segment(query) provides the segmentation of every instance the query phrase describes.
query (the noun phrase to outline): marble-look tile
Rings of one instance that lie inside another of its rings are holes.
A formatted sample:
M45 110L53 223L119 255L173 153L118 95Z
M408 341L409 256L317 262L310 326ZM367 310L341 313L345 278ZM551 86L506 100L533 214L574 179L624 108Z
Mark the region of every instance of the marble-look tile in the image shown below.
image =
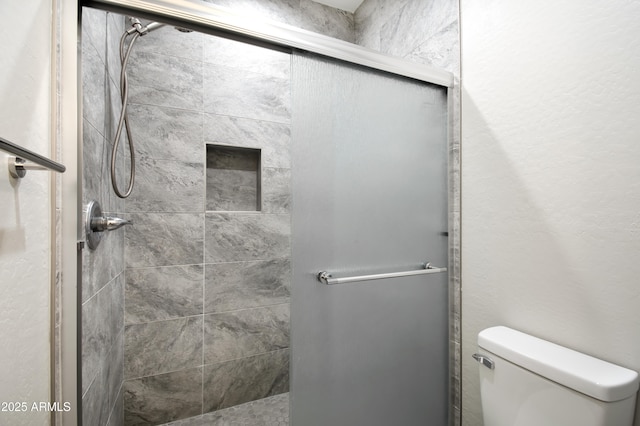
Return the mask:
M133 137L135 141L137 157L148 157L158 159L192 162L201 162L204 158L204 149L202 137L203 131L203 114L199 112L152 105L130 103L128 107L128 114Z
M123 396L124 390L122 386L121 386L115 402L111 409L108 420L106 424L108 426L124 426L124 400Z
M265 75L249 71L241 71L237 69L209 64L204 65L204 94L205 98L204 107L205 112L286 123L290 121L290 99L289 80Z
M125 375L126 379L152 375L199 366L202 362L202 339L203 321L202 316L192 317L138 324L126 325L125 330Z
M354 14L356 38L356 44L381 52L381 30L387 21L391 18L403 7L407 4L409 0L396 0L392 1L380 0L365 0L359 7Z
M206 176L206 211L260 211L260 150L207 144Z
M245 15L282 23L294 25L298 21L300 12L300 0L263 0L259 1L253 0L206 0L207 2L215 4Z
M82 322L81 341L82 363L82 391L83 395L87 391L88 387L100 373L104 366L105 361L112 345L111 328L111 306L112 302L111 287L108 285L101 289L98 293L82 305Z
M127 267L133 268L138 267L180 265L189 264L201 264L203 259L203 230L204 222L202 214L186 213L133 213L126 216L133 221L133 226L128 226L125 238L125 248Z
M125 207L128 212L202 212L204 207L204 192L205 188L204 167L204 162L187 162L155 159L142 157L136 160L136 185L130 197L125 200Z
M106 88L108 85L108 80L106 73L105 65L95 48L91 43L82 43L82 83L83 99L82 109L83 117L104 136L105 129L105 115L107 108L108 100L106 94Z
M204 315L204 363L208 364L221 362L288 348L289 344L289 303L216 314Z
M124 426L124 382L120 388L114 405L108 421L107 426Z
M207 63L245 70L249 70L253 72L285 79L290 78L290 54L283 52L220 37L212 37L205 37L204 50L204 61Z
M392 16L388 20L381 29L381 51L394 56L403 57L412 51L426 40L438 33L457 20L457 5L449 0L436 0L427 2L408 2Z
M121 37L124 32L125 17L121 15L108 12L107 15L106 25L107 23L106 34L106 57L107 73L112 82L116 83L116 87L120 88L120 78L121 64L119 46Z
M255 212L260 210L258 175L257 170L236 170L207 168L206 178L207 182L206 187L206 211L240 211Z
M186 418L202 414L202 367L132 380L124 381L124 423L128 426L138 426L155 425Z
M230 213L205 213L205 230L206 234L205 249L205 263L211 263L250 260L264 260L278 258L290 258L290 241L291 227L289 215L274 215L243 213L234 214Z
M354 15L349 12L317 3L311 0L300 0L300 5L301 11L300 15L303 28L307 29L314 32L352 43L355 42L355 22Z
M262 175L262 211L265 213L289 213L291 205L291 169L263 168Z
M118 403L118 396L121 392L122 385L124 380L124 329L117 337L116 340L112 346L108 358L108 368L107 372L108 388L108 398L110 410L114 410L114 405Z
M223 115L205 114L204 121L204 138L207 143L217 143L234 146L257 148L261 149L262 167L290 168L291 164L290 150L291 142L291 133L289 124L263 121Z
M452 72L452 73L459 69L459 37L457 21L453 21L448 25L434 34L418 46L404 58L412 62L416 62L429 65Z
M126 269L126 310L125 315L127 324L164 320L202 314L203 310L203 279L204 269L202 265L188 265L148 268Z
M289 426L289 393L283 393L274 396L238 405L187 419L169 423L163 426ZM260 421L259 425L255 422Z
M249 0L206 0L211 3L228 8L248 16L254 16L263 20L272 21L319 33L324 35L349 41L353 41L354 33L353 14L307 0L265 0L261 1Z
M378 9L380 0L364 0L355 12L354 17L355 44L374 50L379 51L380 39L380 30L381 24L379 23L380 13Z
M82 23L81 28L82 32L81 41L84 44L91 44L98 53L103 62L105 62L107 49L106 45L107 37L107 19L108 13L101 10L84 7L82 9Z
M122 272L110 283L111 287L111 307L110 320L111 332L110 330L111 338L111 344L115 344L117 336L122 332L124 326L125 280L125 273Z
M265 354L215 364L205 365L203 373L203 388L204 392L203 407L204 413L287 392L289 388L289 350L285 349Z
M186 32L178 31L173 25L165 25L165 26L151 32L142 37L136 42L135 49L141 52L161 54L183 58L196 61L202 61L203 55L203 39L209 37L198 32ZM144 21L145 25L150 21Z
M203 69L201 61L195 61L177 57L138 51L134 48L129 61L129 101L133 103L158 105L201 111L203 103Z
M82 396L82 412L78 414L82 415L82 424L87 425L102 425L107 423L110 412L109 395L105 393L105 389L108 389L108 381L106 368L102 368L91 382L86 385L87 389ZM83 381L83 388L86 386Z
M82 120L83 128L83 142L82 157L83 163L82 175L83 192L82 190L83 202L86 205L90 200L95 200L99 202L101 206L105 205L103 185L108 184L108 176L103 176L103 165L107 160L107 144L103 137L93 125L85 118Z
M266 261L222 263L205 265L205 313L223 312L247 308L285 303L290 301L291 275L291 265L289 259L278 259Z

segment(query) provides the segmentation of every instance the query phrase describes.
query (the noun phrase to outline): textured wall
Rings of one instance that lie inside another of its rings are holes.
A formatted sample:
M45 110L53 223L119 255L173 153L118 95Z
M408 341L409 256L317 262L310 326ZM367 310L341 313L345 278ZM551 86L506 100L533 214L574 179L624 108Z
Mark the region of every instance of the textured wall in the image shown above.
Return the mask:
M82 313L82 380L83 422L88 425L122 425L123 342L124 294L124 229L105 234L99 247L94 251L85 248L82 253L83 272L81 293ZM115 196L111 188L109 169L111 146L120 111L119 76L120 71L118 45L120 36L124 30L124 20L117 15L84 8L82 20L83 158L83 206L93 199L99 202L105 215L122 216L124 203ZM127 184L121 181L120 188Z
M460 423L460 321L460 123L460 61L458 0L411 1L407 0L365 0L355 13L356 43L375 50L411 61L430 65L450 71L454 74L454 88L449 91L449 113L450 117L449 140L449 265L450 290L450 342L449 346L451 359L451 422L456 425Z
M462 224L463 246L463 424L482 425L477 364L471 359L478 331L500 323L635 370L640 370L639 251L640 171L639 114L640 83L636 75L640 65L640 39L637 25L640 3L629 0L615 2L573 0L564 2L465 0L461 1L463 61L463 148L462 201L464 208Z
M2 385L0 389L0 402L27 402L28 412L0 411L0 423L15 425L47 424L50 413L30 411L32 402L49 401L50 273L50 211L49 172L30 171L24 179L18 182L9 177L6 167L8 154L0 151L0 198L2 205L0 216L0 282L3 294L0 300L0 331L3 339L0 351ZM0 68L0 136L46 156L50 156L51 52L51 2L47 0L29 2L0 2L0 56L4 65Z

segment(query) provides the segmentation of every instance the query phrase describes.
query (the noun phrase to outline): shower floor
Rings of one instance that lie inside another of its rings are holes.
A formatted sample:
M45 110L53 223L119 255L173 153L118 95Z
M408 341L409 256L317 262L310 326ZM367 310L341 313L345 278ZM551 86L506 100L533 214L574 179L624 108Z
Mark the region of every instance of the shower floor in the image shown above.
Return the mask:
M279 395L258 400L202 415L165 424L164 426L289 426L289 393L284 393Z

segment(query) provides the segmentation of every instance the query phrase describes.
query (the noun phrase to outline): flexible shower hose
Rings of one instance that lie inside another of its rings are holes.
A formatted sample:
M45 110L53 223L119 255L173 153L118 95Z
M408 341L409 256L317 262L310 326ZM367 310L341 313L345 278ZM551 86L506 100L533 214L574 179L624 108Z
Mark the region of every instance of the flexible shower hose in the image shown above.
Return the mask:
M114 138L112 149L110 172L112 186L117 196L121 198L127 198L131 193L133 189L135 178L135 159L134 144L129 125L127 113L128 93L128 87L126 69L130 54L135 42L140 35L138 32L125 32L122 36L120 42L120 56L121 62L120 85L122 106L116 132ZM130 154L130 171L128 188L123 194L118 187L116 172L116 167L117 151L119 146L123 125L126 129ZM125 42L128 35L132 35L131 40L125 50Z

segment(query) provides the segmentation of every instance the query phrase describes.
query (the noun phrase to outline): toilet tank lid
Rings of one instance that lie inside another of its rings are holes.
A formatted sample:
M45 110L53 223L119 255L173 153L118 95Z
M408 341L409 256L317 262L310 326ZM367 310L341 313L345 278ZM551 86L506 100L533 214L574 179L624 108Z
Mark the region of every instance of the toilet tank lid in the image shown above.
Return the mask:
M503 326L496 326L481 331L478 336L478 344L481 348L548 379L587 395L603 401L610 402L625 399L637 392L639 383L637 372L541 339Z

